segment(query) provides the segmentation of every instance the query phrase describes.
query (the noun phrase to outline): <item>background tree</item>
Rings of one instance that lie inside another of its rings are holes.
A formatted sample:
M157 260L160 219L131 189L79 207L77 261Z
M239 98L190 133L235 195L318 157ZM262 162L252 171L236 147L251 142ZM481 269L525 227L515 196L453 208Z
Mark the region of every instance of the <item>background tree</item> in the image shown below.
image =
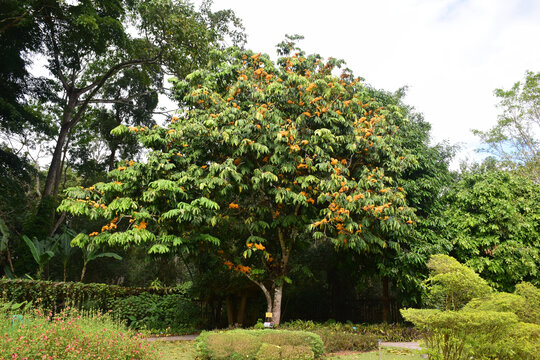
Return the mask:
M501 163L503 168L517 170L520 174L529 178L535 182L540 183L540 95L540 73L527 71L523 82L516 82L510 90L496 89L494 94L500 99L499 106L502 110L496 126L485 132L477 130L472 131L487 145L486 151L494 155Z
M529 179L510 172L492 170L483 172L473 172L465 174L461 180L451 188L446 199L447 207L442 216L446 219L450 239L453 245L452 255L466 264L488 281L493 288L510 292L519 281L530 281L538 285L538 272L540 268L540 250L538 246L538 240L540 236L540 186Z
M302 52L280 59L276 67L267 56L236 50L214 54L210 70L198 70L176 85L177 97L186 111L166 128L118 127L114 133L138 132L144 145L152 150L146 163L128 162L109 173L113 181L82 189L71 189L60 210L93 217L104 216L112 221L90 237L93 243L128 244L145 242L154 243L149 252L165 252L188 241L205 242L215 246L227 239L227 247L220 250L225 266L245 275L261 289L267 300L267 309L274 314L274 321L279 324L284 283L289 282L290 259L292 252L299 244L327 240L338 246L362 252L390 246L382 235L389 233L404 234L414 218L412 210L407 207L402 189L393 186L394 180L385 173L397 173L414 162L414 156L394 143L394 134L399 131L395 118L403 116L403 109L392 104L385 104L371 97L371 92L346 70L337 78L331 72L342 63L334 59L324 62L317 55L305 56ZM75 239L83 243L90 240L86 234ZM384 169L379 166L381 158L387 159Z
M22 100L24 96L47 94L38 98L46 103L54 123L47 128L54 138L54 149L41 195L43 199L37 218L44 219L41 228L45 234L60 224L52 219L48 197L58 193L69 154L69 146L85 140L79 135L81 129L101 130L106 130L107 125L101 126L100 121L128 121L134 124L151 124L151 114L157 105L157 94L164 92L162 84L165 73L183 76L206 62L209 50L226 41L241 42L243 38L239 21L231 11L211 12L209 2L205 2L197 12L191 4L172 0L137 1L110 0L97 2L88 0L73 2L41 0L8 1L0 19L2 26L1 40L6 49L2 55L10 66L2 67L2 77L8 81L2 84L1 122L9 125L5 131L19 130L20 124L27 124L33 119L37 119L31 129L35 133L45 117L28 111ZM50 76L42 79L29 77L27 67L29 58L44 58ZM108 164L115 163L117 149L113 144L111 144ZM88 116L89 110L97 108L102 109L102 116Z

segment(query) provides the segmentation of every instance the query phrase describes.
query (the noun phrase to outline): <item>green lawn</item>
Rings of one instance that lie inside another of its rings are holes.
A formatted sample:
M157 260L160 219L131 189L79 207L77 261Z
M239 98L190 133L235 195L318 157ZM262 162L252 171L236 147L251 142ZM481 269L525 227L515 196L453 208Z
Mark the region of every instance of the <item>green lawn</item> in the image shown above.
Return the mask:
M194 360L193 341L157 341L155 343L161 354L161 360ZM383 349L382 353L381 360L424 360L418 353L413 350L401 349ZM330 356L327 357L328 360L379 360L378 350L373 352Z
M156 341L155 343L158 349L161 354L160 360L194 360L193 341L188 341L182 340L180 341Z

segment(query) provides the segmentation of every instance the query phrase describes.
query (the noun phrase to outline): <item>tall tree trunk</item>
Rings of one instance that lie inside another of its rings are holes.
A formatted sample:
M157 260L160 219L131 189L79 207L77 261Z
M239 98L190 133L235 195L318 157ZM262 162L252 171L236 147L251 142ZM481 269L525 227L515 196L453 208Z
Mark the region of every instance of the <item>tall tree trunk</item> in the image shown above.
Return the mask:
M118 147L115 145L113 145L111 149L111 152L108 159L108 167L109 171L112 171L115 167L115 162L116 152Z
M71 139L71 133L72 135L71 128L67 136L65 143L63 147L63 151L61 163L57 170L55 177L53 192L52 194L55 196L58 194L59 187L61 180L63 171L64 172L65 172L64 167L64 165L66 161L67 152L69 148L69 144Z
M69 125L64 123L61 127L57 140L51 163L49 167L45 184L44 190L41 196L45 197L53 195L53 191L55 186L56 180L56 176L58 173L61 166L62 157L64 145L67 137L71 129Z
M273 317L273 321L275 326L279 326L281 319L281 307L282 303L283 287L284 287L283 283L282 283L274 289L274 294L272 310Z
M234 309L233 302L231 298L231 296L227 296L226 299L226 308L228 324L229 327L233 326L234 322Z
M247 296L246 294L242 294L239 307L237 314L237 320L236 322L241 325L243 325L244 321L245 313L246 310Z
M389 321L390 304L389 293L389 281L388 277L384 276L382 278L382 321L388 323Z

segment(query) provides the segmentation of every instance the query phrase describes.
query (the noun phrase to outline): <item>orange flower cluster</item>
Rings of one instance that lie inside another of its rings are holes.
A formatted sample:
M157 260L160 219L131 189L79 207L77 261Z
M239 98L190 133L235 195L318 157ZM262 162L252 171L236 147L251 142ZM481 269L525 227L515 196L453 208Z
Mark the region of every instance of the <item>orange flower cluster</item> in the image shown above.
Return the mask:
M294 145L290 145L290 149L293 151L300 151L300 147L296 144L292 144Z
M247 266L239 265L238 264L235 268L235 270L237 270L241 272L246 274L250 272L251 270L251 268Z
M96 236L100 233L96 232L93 232L88 235L91 237Z
M239 207L239 205L234 203L230 203L229 206L229 208L234 209L238 209Z
M101 232L116 229L117 227L116 223L118 220L117 216L116 218L112 219L110 223L106 225L105 225L101 228Z
M313 226L317 227L324 224L328 223L328 219L325 218L321 220L314 223L313 222Z
M147 224L145 220L142 220L138 225L134 225L134 228L136 228L140 230L145 229L146 229L147 225Z

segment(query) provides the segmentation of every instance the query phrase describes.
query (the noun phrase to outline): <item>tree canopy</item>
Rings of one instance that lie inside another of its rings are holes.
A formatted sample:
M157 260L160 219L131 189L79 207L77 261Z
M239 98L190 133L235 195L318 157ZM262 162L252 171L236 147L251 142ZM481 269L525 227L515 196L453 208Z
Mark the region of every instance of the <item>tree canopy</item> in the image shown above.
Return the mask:
M113 133L137 132L143 144L151 150L146 162L128 161L110 173L111 182L70 190L60 210L110 219L110 223L91 235L91 241L114 244L153 243L150 252L165 252L187 241L207 242L217 247L225 265L246 275L264 291L275 321L279 322L281 296L288 272L289 258L297 243L330 240L337 246L359 251L377 252L393 244L386 241L385 234L404 234L413 222L415 213L406 205L404 190L396 186L389 175L401 172L415 161L414 155L401 148L394 135L400 130L395 124L405 111L397 105L383 103L372 97L372 91L345 69L339 77L332 73L342 62L335 59L324 61L317 55L306 56L302 51L280 58L275 65L267 56L237 49L224 52L213 52L210 69L196 71L176 83L176 93L184 112L172 118L168 127L118 127ZM82 242L88 236L80 236L77 240ZM226 240L227 248L218 248Z
M472 131L488 146L484 150L494 155L496 159L500 161L504 168L516 170L521 174L538 183L540 182L540 79L540 73L526 71L524 81L515 83L510 90L496 89L495 94L499 99L499 107L502 111L498 120L497 125L485 132L477 130Z
M467 174L448 192L447 207L443 215L447 220L450 239L453 245L452 254L460 261L464 262L488 281L496 289L510 291L517 282L528 281L538 284L538 273L540 266L540 256L538 242L540 235L540 189L539 185L524 177L508 172L490 170L485 172L474 172Z

